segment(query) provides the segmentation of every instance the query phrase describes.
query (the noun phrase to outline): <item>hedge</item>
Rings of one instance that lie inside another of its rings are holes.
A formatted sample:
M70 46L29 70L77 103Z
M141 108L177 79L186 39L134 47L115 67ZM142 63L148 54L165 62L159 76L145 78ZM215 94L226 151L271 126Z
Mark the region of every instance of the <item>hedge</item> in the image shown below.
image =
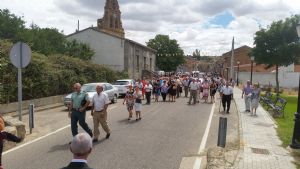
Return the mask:
M59 54L46 56L35 52L33 52L31 62L28 66L22 70L23 94L23 100L27 100L51 96L66 94L72 91L72 85L77 82L82 84L94 82L112 82L118 79L125 78L128 76L123 72L116 72L102 65L99 65L86 61ZM17 69L9 62L9 52L13 44L10 41L0 40L0 104L8 103L17 101Z

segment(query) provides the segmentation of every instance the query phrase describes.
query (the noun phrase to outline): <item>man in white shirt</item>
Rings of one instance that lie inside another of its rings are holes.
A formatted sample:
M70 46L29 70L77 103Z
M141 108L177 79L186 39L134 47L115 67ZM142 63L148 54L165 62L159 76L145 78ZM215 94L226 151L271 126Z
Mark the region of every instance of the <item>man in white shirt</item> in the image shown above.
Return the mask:
M193 100L193 104L196 104L197 98L197 92L199 88L199 84L197 83L195 79L193 79L189 86L190 88L190 96L188 104L191 104L192 98Z
M185 97L188 97L189 81L188 77L186 77L183 81L184 90L185 94Z
M145 87L145 92L147 103L146 104L150 105L151 101L151 93L153 89L152 85L148 82L150 81L147 81Z
M226 85L222 87L220 93L221 93L222 101L223 109L225 113L226 107L226 103L227 105L227 109L226 113L229 114L230 107L231 101L233 94L233 89L229 84L229 82L226 82Z
M107 94L103 92L103 86L99 85L97 85L96 88L97 93L93 96L93 104L91 112L92 117L93 115L94 129L94 135L93 142L97 142L100 134L99 127L99 122L106 133L106 138L107 140L110 136L110 130L107 123L107 108L109 104L109 99Z

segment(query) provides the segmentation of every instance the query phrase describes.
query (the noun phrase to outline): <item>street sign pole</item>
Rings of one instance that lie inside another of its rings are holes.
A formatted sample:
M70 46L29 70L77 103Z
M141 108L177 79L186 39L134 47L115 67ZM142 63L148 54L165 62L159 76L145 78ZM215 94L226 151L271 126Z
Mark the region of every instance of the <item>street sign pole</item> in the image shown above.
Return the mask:
M29 46L25 43L21 42L17 42L12 48L10 52L10 60L13 65L18 68L18 106L19 120L22 121L22 97L23 99L22 92L22 68L24 68L30 63L31 57L31 50Z
M18 69L18 102L19 120L22 121L22 65L23 67L22 58L22 41L20 44L20 65L21 65Z

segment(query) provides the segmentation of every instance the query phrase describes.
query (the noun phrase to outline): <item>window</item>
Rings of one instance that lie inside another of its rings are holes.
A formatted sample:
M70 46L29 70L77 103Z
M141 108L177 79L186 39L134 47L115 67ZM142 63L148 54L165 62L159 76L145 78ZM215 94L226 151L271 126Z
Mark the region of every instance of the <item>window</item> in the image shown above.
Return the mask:
M106 89L108 90L112 90L113 89L112 85L108 84L106 84Z
M150 68L152 71L152 58L150 58Z

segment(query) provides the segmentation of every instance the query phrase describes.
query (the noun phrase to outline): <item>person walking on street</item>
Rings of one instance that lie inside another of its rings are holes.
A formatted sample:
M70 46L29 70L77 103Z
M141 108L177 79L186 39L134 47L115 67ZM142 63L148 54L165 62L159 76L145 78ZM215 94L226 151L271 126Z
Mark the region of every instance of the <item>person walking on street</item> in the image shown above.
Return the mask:
M246 85L244 86L242 94L242 99L244 98L246 110L246 112L252 112L250 111L251 99L252 87L249 80L248 80Z
M205 103L207 103L208 98L209 94L209 84L207 80L205 78L205 80L202 86L203 90L203 95L202 100L203 98Z
M160 81L158 80L154 83L153 90L153 94L155 97L155 102L158 102L159 98L159 97L161 94L161 88Z
M100 134L99 127L99 122L106 133L106 138L107 140L110 136L110 130L107 121L107 109L110 102L107 94L103 92L103 86L99 85L97 85L96 88L96 92L97 92L93 97L93 104L91 112L92 118L93 116L94 130L94 135L93 142L97 142Z
M166 102L166 98L168 93L169 88L166 81L164 81L162 86L161 89L161 93L163 100L163 102Z
M251 115L256 116L256 111L258 107L259 103L260 95L260 89L258 83L255 83L253 87L254 87L251 94Z
M211 103L215 103L215 94L217 90L217 86L214 80L212 80L212 82L210 86L210 93L211 99Z
M92 139L88 134L84 133L80 133L75 136L70 144L70 148L69 148L73 155L73 158L71 162L67 167L61 168L64 169L92 169L87 164L87 159L90 154L92 151Z
M196 79L193 79L192 82L191 81L189 88L190 86L190 96L188 104L190 105L193 98L193 103L195 106L197 99L197 92L199 88L199 84L194 80Z
M71 129L73 137L77 135L78 133L78 124L77 124L79 121L79 124L92 138L93 136L92 130L89 127L85 120L86 118L86 110L89 104L90 104L89 97L87 93L83 91L81 91L81 85L80 83L76 83L75 85L74 83L74 91L71 96L71 102L69 106L69 110L68 115L71 119Z
M227 104L227 109L226 113L229 114L231 102L233 92L233 88L229 85L229 82L226 82L226 85L222 87L221 91L222 101L223 109L225 113L226 107Z
M134 95L135 101L135 107L136 117L136 121L143 119L141 117L142 101L142 94L139 88L137 87L136 86Z
M133 115L134 99L134 91L132 85L129 85L129 89L126 94L123 102L123 104L124 106L126 102L126 104L127 110L129 114L128 119L128 120L132 120L131 119Z
M189 80L187 76L183 81L184 90L185 94L185 97L188 97L189 87Z
M146 104L150 105L151 103L151 92L153 89L152 85L147 81L145 87L145 92L147 103Z

